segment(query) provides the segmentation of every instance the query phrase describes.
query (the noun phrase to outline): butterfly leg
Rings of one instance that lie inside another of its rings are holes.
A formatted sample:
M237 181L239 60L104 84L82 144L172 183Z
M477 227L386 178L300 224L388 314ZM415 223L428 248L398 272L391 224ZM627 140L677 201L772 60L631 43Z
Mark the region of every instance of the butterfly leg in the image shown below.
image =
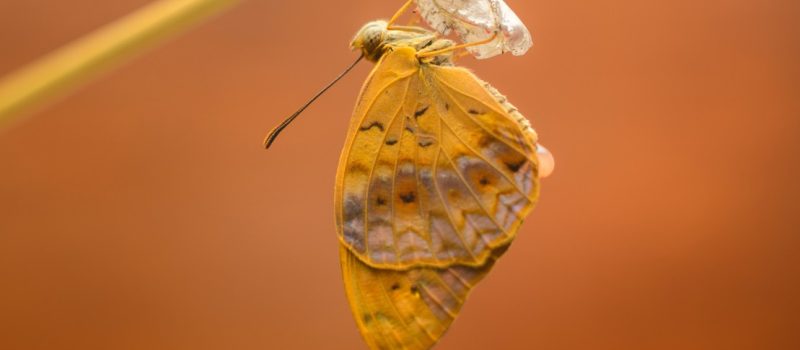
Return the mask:
M493 41L497 37L498 33L496 32L492 36L486 39L480 41L451 46L439 49L427 50L420 51L417 55L418 58L426 58L440 55L460 49L470 47L477 46L489 43Z
M462 51L454 55L453 60L454 62L464 57L469 56L469 52L465 51Z
M392 17L387 23L387 29L391 30L396 28L392 26L399 18L408 8L413 2L415 0L408 0Z
M440 39L433 41L428 45L420 49L417 54L417 57L433 64L440 64L451 59L452 53L451 49L455 46L454 42L448 39ZM437 53L433 55L428 55L429 52Z
M409 26L393 26L388 29L399 31L412 32L426 34L427 34L431 32L421 27Z

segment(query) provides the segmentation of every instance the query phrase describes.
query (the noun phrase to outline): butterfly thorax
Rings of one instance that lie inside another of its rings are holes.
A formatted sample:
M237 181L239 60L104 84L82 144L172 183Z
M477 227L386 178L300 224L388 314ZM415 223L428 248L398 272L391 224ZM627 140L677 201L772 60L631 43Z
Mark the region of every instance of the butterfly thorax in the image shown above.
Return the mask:
M357 33L351 43L351 48L361 50L364 57L371 61L376 62L387 52L399 47L410 47L415 49L418 53L422 53L440 50L454 45L453 41L446 39L438 38L436 34L423 28L410 26L396 27L388 30L386 21L379 20L367 23ZM452 65L450 52L422 58L423 62L436 65Z

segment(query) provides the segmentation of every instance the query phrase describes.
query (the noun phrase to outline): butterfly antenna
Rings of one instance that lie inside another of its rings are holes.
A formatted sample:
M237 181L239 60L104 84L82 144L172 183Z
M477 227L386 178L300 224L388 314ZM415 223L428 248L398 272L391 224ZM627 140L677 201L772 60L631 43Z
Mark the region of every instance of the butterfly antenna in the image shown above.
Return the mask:
M362 54L345 70L330 83L321 90L300 108L277 126L270 131L264 141L265 148L268 149L282 131L299 115L311 104L324 93L343 77L350 71L363 59L364 55Z

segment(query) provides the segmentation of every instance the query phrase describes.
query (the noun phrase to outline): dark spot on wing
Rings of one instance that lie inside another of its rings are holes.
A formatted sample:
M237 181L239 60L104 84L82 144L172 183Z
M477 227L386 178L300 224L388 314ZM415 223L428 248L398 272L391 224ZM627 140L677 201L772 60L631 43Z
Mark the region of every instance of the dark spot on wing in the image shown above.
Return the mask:
M413 134L415 133L415 130L409 126L407 126L406 125L405 130Z
M359 163L353 163L348 167L348 171L352 173L369 173L370 169Z
M493 140L492 139L492 138L486 135L481 135L477 143L479 143L478 144L480 148L484 148L488 147Z
M485 186L489 184L490 183L489 179L485 176L482 176L479 181L479 183L483 186Z
M396 283L392 284L390 288L394 291L399 289L400 287L399 283L395 282Z
M364 314L362 318L365 324L369 324L373 319L372 315L368 314Z
M414 192L412 191L404 194L400 194L400 199L405 203L410 203L414 201L416 197Z
M428 147L434 143L434 141L430 140L422 140L418 142L418 145L423 148L424 148Z
M507 168L513 172L517 172L525 163L527 161L526 159L522 159L521 161L515 163L509 162L504 162Z
M373 121L371 124L365 127L360 127L359 130L362 131L366 131L372 129L373 127L377 127L380 131L384 131L384 127L383 124L377 121Z
M482 113L474 109L469 109L468 112L470 114L477 115L482 114Z
M426 106L418 110L414 113L414 117L417 118L421 116L428 110L429 106Z
M445 103L444 108L449 111L450 106L449 105L448 103Z
M417 286L418 285L413 285L410 287L410 291L413 295L418 296L419 296L419 290Z
M395 139L389 139L387 140L386 140L385 144L390 146L393 145L394 145L399 141Z
M448 196L450 200L455 201L459 200L461 197L461 196L460 192L454 189L450 189L448 192Z
M378 196L376 200L376 204L380 206L386 205L386 199L380 196Z

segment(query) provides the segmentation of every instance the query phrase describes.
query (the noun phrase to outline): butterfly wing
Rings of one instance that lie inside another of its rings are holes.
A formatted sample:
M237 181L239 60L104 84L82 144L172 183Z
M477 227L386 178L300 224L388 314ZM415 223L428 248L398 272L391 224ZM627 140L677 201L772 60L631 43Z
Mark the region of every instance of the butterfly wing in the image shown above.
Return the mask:
M481 267L472 267L455 265L444 269L421 267L400 271L373 268L367 265L353 254L348 248L340 246L341 263L346 291L354 317L364 338L371 349L428 349L434 345L447 330L459 312L470 290L489 272L495 260L505 249L501 248Z
M340 161L335 196L337 230L340 238L343 275L352 310L362 333L372 348L428 349L446 331L472 287L484 276L513 239L522 220L532 208L538 196L537 160L535 153L535 134L499 93L462 68L437 66L418 62L413 48L400 47L382 57L363 86Z
M335 196L337 230L343 244L370 266L392 269L402 269L421 264L444 268L455 263L472 266L483 265L493 249L508 244L515 236L524 216L531 210L538 195L537 164L533 132L527 132L485 85L466 69L420 64L415 57L413 49L403 47L386 54L377 65L362 92L340 161Z

